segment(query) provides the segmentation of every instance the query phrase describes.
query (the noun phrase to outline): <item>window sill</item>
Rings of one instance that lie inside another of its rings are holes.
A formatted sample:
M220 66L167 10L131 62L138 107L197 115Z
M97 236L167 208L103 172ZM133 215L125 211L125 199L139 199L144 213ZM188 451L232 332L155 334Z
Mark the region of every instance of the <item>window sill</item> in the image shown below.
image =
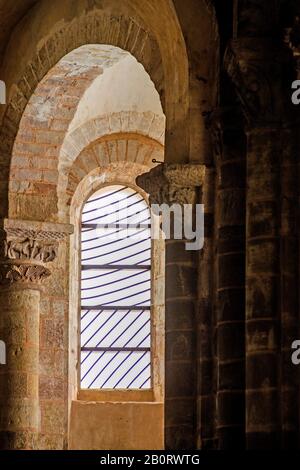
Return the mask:
M108 390L81 390L78 392L77 399L78 401L109 402L155 402L155 396L153 390L112 390L106 389Z

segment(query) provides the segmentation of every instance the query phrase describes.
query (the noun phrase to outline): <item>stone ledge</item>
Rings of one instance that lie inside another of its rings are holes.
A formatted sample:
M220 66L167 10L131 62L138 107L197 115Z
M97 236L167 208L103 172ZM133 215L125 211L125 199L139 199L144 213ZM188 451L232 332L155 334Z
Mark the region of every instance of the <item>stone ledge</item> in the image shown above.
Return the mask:
M152 403L156 402L155 397L155 391L151 389L141 390L107 390L105 389L99 390L82 389L78 391L77 401L84 403L97 403L101 402L122 403L133 402Z
M0 232L5 232L8 237L17 238L25 238L38 240L45 241L61 241L74 232L74 226L70 224L62 224L58 223L34 221L28 220L6 219L2 219L0 222Z

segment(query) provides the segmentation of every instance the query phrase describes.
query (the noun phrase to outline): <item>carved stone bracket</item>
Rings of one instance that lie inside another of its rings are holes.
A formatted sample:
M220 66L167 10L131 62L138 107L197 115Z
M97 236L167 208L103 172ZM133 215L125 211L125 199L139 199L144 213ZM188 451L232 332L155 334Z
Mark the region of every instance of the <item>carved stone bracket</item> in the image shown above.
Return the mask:
M31 221L18 221L6 219L2 221L0 231L1 242L0 273L0 285L10 285L16 283L32 283L39 284L45 279L51 275L51 270L45 265L57 259L59 243L72 233L73 227L69 225L43 223Z
M140 175L137 179L137 184L147 192L150 196L150 204L164 204L162 203L172 204L177 203L182 205L185 204L194 204L196 201L196 189L203 186L205 174L205 166L197 164L171 164L165 163L154 168L147 173Z

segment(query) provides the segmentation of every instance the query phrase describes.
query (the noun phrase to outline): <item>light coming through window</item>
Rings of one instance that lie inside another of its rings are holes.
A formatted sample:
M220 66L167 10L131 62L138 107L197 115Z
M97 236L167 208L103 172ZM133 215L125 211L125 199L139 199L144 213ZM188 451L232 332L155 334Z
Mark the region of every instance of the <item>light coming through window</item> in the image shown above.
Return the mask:
M133 189L118 185L104 187L92 195L83 207L81 237L81 389L151 389L151 314L150 310L151 298L151 217L149 208L143 197Z

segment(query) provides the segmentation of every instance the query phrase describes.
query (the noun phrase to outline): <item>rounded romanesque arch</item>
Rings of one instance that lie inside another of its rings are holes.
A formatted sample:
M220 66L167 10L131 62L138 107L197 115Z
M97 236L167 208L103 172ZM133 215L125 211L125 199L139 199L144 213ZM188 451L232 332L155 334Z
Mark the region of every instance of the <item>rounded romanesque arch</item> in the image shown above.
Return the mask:
M66 213L65 218L68 219L68 213L71 200L80 182L93 171L100 168L104 174L112 164L124 162L127 167L131 163L142 165L145 169L145 171L154 166L153 160L160 162L164 161L164 146L158 141L136 132L120 132L103 136L92 142L82 150L73 163L65 177L65 181L61 181L62 186L60 192L59 208L63 214Z
M187 118L188 112L188 61L183 36L175 11L171 1L151 7L145 2L130 0L121 3L117 1L106 2L105 0L94 2L83 8L82 4L75 6L69 0L62 2L38 2L23 20L13 33L4 58L5 67L4 76L8 91L8 102L2 113L1 139L2 169L1 195L7 200L7 184L11 154L23 113L33 93L58 61L73 50L85 44L107 44L118 47L131 53L144 67L149 74L159 93L167 116L167 142L170 142L170 158L175 160L188 158ZM38 18L43 14L48 18L41 27L38 23ZM24 30L34 31L33 37L27 38ZM7 204L2 207L3 215L7 214L8 208ZM17 41L21 45L16 52L14 46ZM170 46L176 42L176 51ZM49 215L54 210L49 208ZM29 217L36 217L36 212Z
M60 218L65 219L67 207L65 203L70 195L71 188L75 189L75 185L79 182L76 177L72 182L72 175L80 168L79 172L94 169L95 165L102 167L114 161L122 161L124 154L126 161L137 161L151 165L152 160L164 161L165 118L152 112L121 111L121 112L107 114L86 122L67 135L61 148L59 166L59 174L57 190L58 198L58 209ZM121 152L125 148L125 153Z
M94 139L114 132L135 130L144 134L149 132L164 141L165 121L157 93L148 75L133 57L122 49L111 46L85 45L68 54L51 69L38 85L28 104L20 122L20 127L13 148L11 163L9 203L10 207L10 216L37 219L46 217L50 220L57 220L58 196L63 193L65 188L63 181L67 170L81 150ZM122 74L131 74L129 79L136 80L140 91L129 86L120 90ZM113 89L112 81L115 74L119 75ZM118 94L115 105L112 104L113 93ZM111 95L105 106L105 96ZM122 112L109 112L124 108ZM129 94L127 99L123 97L124 92ZM134 109L147 110L143 112L134 111ZM43 201L38 195L43 192ZM106 76L111 69L111 75ZM139 81L145 86L138 85Z

